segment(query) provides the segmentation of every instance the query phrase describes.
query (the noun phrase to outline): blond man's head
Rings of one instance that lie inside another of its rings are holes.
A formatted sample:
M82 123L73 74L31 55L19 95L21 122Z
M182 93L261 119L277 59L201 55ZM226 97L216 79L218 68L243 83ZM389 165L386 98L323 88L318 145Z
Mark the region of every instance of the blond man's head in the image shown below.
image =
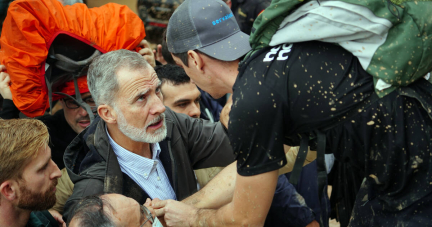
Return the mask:
M4 120L0 119L0 184L5 181L11 179L20 179L24 168L31 160L35 158L42 147L48 146L49 136L47 128L41 121L33 119L20 119Z

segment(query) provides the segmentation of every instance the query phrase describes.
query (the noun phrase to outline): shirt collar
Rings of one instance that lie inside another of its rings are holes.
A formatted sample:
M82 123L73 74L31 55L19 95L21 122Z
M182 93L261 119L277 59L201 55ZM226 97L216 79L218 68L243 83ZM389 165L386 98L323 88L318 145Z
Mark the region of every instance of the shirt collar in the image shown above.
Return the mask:
M105 129L108 136L110 145L112 146L114 151L118 150L119 149L123 149L121 150L127 151L134 155L141 157L142 157L124 148L115 142L110 135L107 129L107 126L105 126ZM150 144L150 145L152 152L152 159L159 159L159 154L160 156L161 149L159 145L159 143L152 143L154 144Z

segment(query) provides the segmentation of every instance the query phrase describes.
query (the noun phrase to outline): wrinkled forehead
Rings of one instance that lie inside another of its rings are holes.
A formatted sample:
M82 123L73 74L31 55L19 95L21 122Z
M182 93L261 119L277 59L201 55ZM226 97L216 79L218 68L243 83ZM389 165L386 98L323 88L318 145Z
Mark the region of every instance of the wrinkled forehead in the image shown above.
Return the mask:
M120 69L117 73L117 79L120 92L125 92L130 93L142 89L151 88L149 87L157 86L160 82L158 78L156 73L153 68L149 67L149 68L133 70L125 69Z

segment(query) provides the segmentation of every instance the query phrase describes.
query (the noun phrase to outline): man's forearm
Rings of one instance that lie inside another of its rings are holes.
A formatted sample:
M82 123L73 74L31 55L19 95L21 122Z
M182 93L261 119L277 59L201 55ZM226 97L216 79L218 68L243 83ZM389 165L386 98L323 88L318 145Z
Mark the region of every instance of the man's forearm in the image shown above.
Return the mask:
M272 201L278 178L277 171L272 171L253 176L243 176L236 174L235 181L234 195L229 203L217 209L203 209L197 208L179 201L171 200L167 200L161 201L155 198L152 202L152 207L154 208L155 214L159 217L163 216L165 221L168 226L178 227L187 226L195 226L199 227L208 226L263 226ZM211 195L214 200L219 197ZM223 196L218 198L224 200Z
M272 200L277 181L277 171L273 171L255 176L245 177L240 176L239 179L243 179L242 184L237 180L238 185L236 187L234 192L236 196L229 203L218 209L197 209L196 213L193 218L193 220L190 224L194 227L211 226L223 226L228 227L233 226L263 226L268 211ZM246 178L255 180L249 181L244 181Z
M211 180L206 186L196 193L185 199L181 202L192 205L198 208L217 209L228 203L232 200L235 184L237 172L236 165L237 161L229 165ZM286 146L286 155L288 162L285 166L279 169L279 175L291 172L298 152L298 147L290 147ZM316 159L316 151L309 151L304 165L306 165Z
M235 163L230 164L211 180L206 186L196 193L182 201L184 203L195 206L197 208L217 209L228 203L232 200L235 184L237 172L236 167L237 162L233 162Z

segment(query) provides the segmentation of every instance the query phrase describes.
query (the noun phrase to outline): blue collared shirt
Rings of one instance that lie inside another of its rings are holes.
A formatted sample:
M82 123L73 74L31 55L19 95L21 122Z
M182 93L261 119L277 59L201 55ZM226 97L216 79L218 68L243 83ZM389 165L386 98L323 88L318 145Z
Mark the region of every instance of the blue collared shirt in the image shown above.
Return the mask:
M111 137L107 129L106 130L111 147L112 146L113 150L116 155L122 172L128 175L133 180L149 195L151 199L158 198L162 200L171 199L176 200L176 195L170 183L167 175L159 157L161 151L159 143L151 144L151 148L153 155L152 159L149 159L136 154L125 149L116 143Z

